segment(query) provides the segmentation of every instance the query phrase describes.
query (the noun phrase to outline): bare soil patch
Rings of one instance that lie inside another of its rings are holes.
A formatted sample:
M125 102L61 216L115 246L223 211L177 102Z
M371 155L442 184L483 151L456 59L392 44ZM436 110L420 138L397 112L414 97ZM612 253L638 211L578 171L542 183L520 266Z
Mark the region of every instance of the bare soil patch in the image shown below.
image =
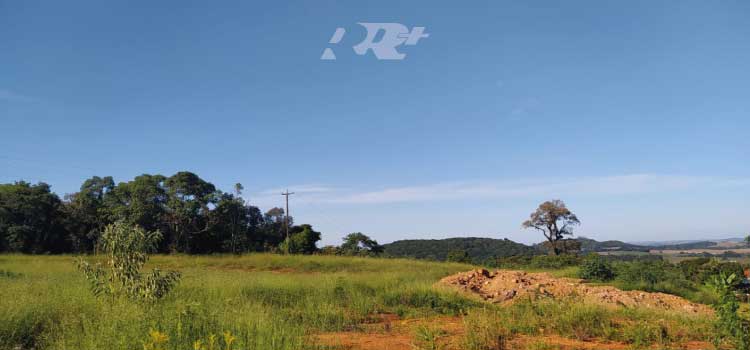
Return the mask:
M492 272L482 269L478 269L445 277L438 283L474 294L489 302L496 303L511 303L517 300L537 297L568 298L572 297L581 298L586 301L609 306L617 306L634 308L640 307L693 314L701 314L708 315L713 314L713 310L708 306L691 302L683 298L663 293L652 293L640 291L625 291L609 286L595 286L585 283L581 279L563 278L556 278L547 273L529 273L521 271L499 270Z
M438 343L439 348L445 350L464 350L463 339L465 333L462 317L443 317L420 319L409 319L403 320L394 315L388 314L371 318L383 320L381 322L366 324L356 331L333 332L318 334L313 337L314 345L329 349L346 350L417 350L421 348L415 340L415 330L420 326L427 326L439 329L443 332ZM501 350L542 349L571 350L618 350L631 349L632 345L624 343L592 340L588 341L577 340L553 335L535 336L517 334L505 343ZM710 344L703 342L691 342L680 345L679 349L686 349L693 350L710 348Z

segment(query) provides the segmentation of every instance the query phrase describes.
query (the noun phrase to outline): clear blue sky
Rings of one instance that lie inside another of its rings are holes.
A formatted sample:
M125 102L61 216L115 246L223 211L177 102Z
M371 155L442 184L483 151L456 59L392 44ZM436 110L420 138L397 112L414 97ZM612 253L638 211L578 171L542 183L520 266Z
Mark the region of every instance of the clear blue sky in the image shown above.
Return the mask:
M293 189L292 215L321 229L328 244L351 231L362 231L385 243L397 239L477 235L538 242L538 233L520 230L520 224L543 199L563 198L583 222L577 233L601 239L650 240L747 235L750 198L750 3L743 1L544 1L493 1L472 3L413 1L194 2L190 1L0 1L0 182L45 181L60 194L76 191L81 182L92 175L111 175L122 182L142 173L170 174L189 169L228 192L236 181L245 184L247 199L265 209L283 203L278 189ZM425 27L430 37L400 50L408 55L404 61L379 61L370 53L360 57L350 50L365 34L356 22L394 22ZM337 26L348 29L341 44L327 44ZM319 60L326 46L335 49L338 61Z

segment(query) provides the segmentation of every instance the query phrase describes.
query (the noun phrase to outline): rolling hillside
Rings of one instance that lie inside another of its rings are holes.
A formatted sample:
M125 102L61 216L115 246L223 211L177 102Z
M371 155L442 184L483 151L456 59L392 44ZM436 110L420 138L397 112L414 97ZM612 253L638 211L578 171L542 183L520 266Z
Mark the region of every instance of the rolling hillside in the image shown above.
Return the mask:
M424 259L445 260L447 256L451 251L460 250L466 251L471 259L476 262L496 257L505 257L515 255L533 254L537 251L529 246L506 239L481 238L475 237L468 237L466 238L433 239L413 240L400 240L384 245L385 253L392 256L403 257L410 257L420 259Z
M523 255L544 254L539 245L529 246L506 239L500 239L473 237L459 237L444 239L430 239L400 240L384 245L385 253L395 257L407 257L420 259L445 260L451 251L465 251L473 262L480 263L492 258L516 255ZM648 252L652 250L675 250L702 249L716 246L717 242L703 241L688 242L676 244L650 245L638 245L617 240L599 241L584 237L577 237L577 241L581 242L581 253L622 251L627 252Z

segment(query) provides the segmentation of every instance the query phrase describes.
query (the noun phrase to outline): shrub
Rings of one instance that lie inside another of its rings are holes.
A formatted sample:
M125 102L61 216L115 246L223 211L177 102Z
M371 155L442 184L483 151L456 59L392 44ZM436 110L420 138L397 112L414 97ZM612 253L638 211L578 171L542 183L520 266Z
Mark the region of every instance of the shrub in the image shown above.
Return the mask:
M619 264L616 273L617 277L624 282L632 284L639 284L644 283L652 288L656 283L670 279L680 278L676 276L670 276L673 278L668 278L668 271L674 270L669 265L669 263L660 261L637 261L635 262Z
M739 276L743 276L743 269L741 264L734 262L721 262L713 258L697 258L682 261L677 265L682 272L686 279L692 280L697 283L703 284L711 282L714 276L724 274L728 276L732 274ZM735 288L741 281L737 279L733 281Z
M155 300L163 297L176 285L180 276L179 272L171 271L164 273L157 269L143 275L140 271L147 261L149 252L153 251L162 235L157 231L147 232L139 227L131 226L122 222L117 222L106 227L101 239L101 245L107 255L106 268L99 263L92 265L82 259L77 260L78 269L82 271L89 282L92 292L97 296L107 295L113 300L121 296L126 296L134 300L147 301Z
M579 271L579 277L586 280L599 281L608 281L614 279L615 275L612 265L597 255L587 258L581 265Z
M522 255L503 258L498 258L496 261L496 267L503 268L523 268L546 269L558 269L566 267L575 266L579 265L582 261L581 256L570 254L564 254L562 255L538 255L534 256L528 255Z
M716 331L715 345L718 349L722 341L727 340L733 344L735 349L742 350L750 350L750 324L738 315L739 303L734 292L734 285L738 275L732 274L730 275L722 274L715 276L710 284L715 290L719 297L718 301L714 306L717 316L715 327Z
M460 250L453 250L448 253L446 260L449 262L466 263L470 263L471 261L470 257L467 251L458 249Z

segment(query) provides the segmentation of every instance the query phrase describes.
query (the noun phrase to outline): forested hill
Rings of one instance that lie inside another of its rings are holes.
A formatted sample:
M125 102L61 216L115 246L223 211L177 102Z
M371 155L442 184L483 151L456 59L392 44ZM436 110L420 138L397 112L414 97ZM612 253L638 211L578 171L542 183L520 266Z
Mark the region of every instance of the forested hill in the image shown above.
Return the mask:
M539 245L529 246L506 239L481 238L477 237L460 238L401 240L383 245L384 250L387 255L398 257L407 257L420 259L447 260L450 253L465 253L467 260L477 263L482 263L488 259L518 255L544 254ZM705 241L680 244L653 246L636 245L614 240L606 241L598 241L579 236L576 240L581 243L581 253L594 252L621 251L647 252L653 249L686 249L711 247L717 243Z
M716 246L716 242L706 241L689 242L685 243L656 245L649 246L626 243L621 241L614 240L604 241L598 241L583 237L579 237L575 239L581 243L581 250L584 252L622 251L640 251L647 252L651 250L662 250L701 249Z
M581 243L581 250L584 252L595 252L616 250L619 251L639 251L648 252L651 247L642 246L640 245L631 244L616 240L598 241L591 239L583 237L578 237L576 240Z
M422 259L446 260L449 253L456 251L465 251L473 261L481 261L496 257L504 257L516 255L534 254L535 249L529 246L506 239L479 238L475 237L467 237L465 238L432 239L402 240L383 245L386 254L399 257L408 257Z

